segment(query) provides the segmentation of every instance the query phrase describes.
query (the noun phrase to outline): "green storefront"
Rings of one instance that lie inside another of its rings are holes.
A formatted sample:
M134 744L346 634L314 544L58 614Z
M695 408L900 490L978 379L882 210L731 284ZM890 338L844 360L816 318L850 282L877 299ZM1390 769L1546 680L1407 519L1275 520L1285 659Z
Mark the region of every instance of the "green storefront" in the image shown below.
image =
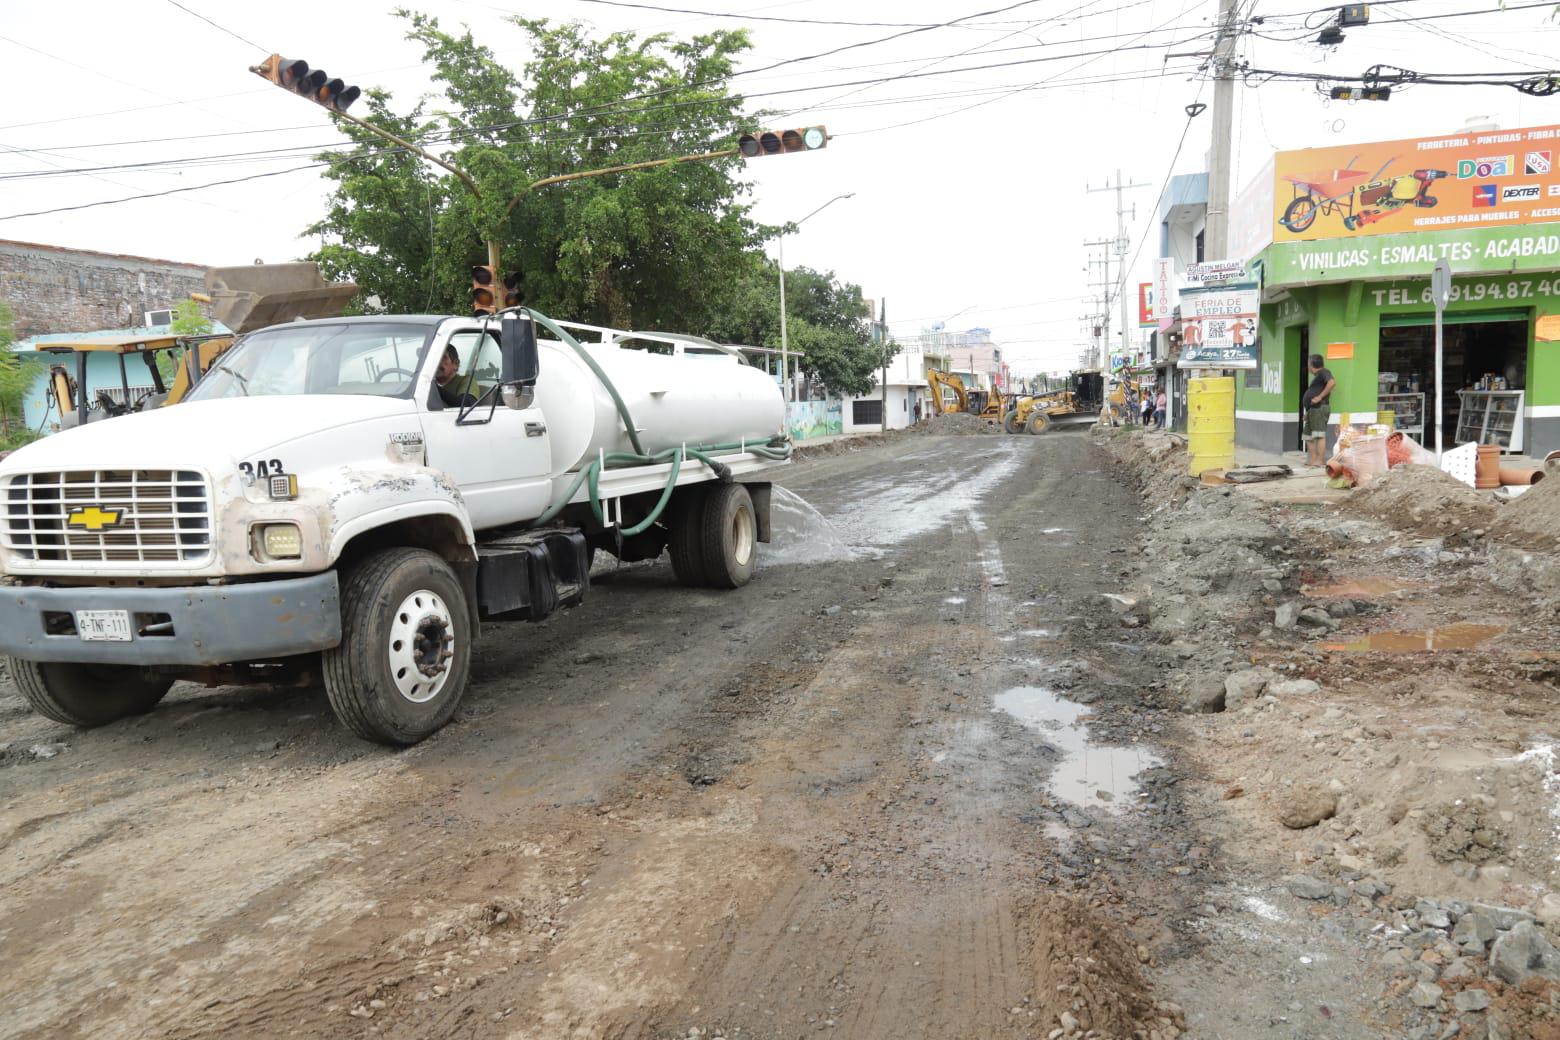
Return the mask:
M1320 353L1337 379L1332 415L1392 410L1402 428L1422 431L1421 442L1431 447L1438 430L1445 432L1444 447L1476 438L1533 456L1560 449L1560 223L1533 223L1505 228L1476 228L1270 244L1260 255L1263 283L1259 367L1237 376L1237 443L1264 451L1294 450L1299 447L1299 400L1306 383L1305 358ZM1443 412L1435 416L1434 313L1428 279L1437 259L1447 259L1454 273L1453 294L1444 316Z

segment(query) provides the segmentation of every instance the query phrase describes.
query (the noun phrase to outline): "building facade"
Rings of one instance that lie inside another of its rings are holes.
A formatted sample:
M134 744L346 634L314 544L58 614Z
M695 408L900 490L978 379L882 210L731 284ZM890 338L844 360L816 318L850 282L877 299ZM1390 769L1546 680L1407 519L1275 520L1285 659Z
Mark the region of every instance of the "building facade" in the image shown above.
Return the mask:
M1306 357L1319 353L1336 379L1331 421L1389 421L1430 448L1472 442L1499 444L1504 450L1540 455L1560 448L1560 177L1553 169L1560 125L1281 153L1265 186L1271 242L1257 253L1263 281L1259 367L1237 374L1237 442L1266 451L1294 450L1299 446ZM1441 410L1435 409L1434 307L1429 279L1437 261L1446 261L1453 272L1452 291L1444 315Z

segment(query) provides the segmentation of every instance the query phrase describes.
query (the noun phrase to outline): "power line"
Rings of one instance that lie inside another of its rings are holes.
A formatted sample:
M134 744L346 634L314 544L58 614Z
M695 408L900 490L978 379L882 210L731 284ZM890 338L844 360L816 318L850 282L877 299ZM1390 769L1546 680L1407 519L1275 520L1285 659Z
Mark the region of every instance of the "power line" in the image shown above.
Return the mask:
M233 31L221 25L204 15L187 7L178 0L167 0L170 4L202 21L244 44L259 51L265 51L266 49Z
M859 27L937 28L941 26L924 23L830 20L738 13L670 7L641 3L626 2L626 0L576 0L576 2L623 8L639 9L667 13L686 14L704 17L733 19L733 20Z
M318 123L292 126L151 138L59 145L35 148L14 147L0 150L0 155L13 153L74 151L198 140L269 133L284 133L318 128ZM1069 44L1077 44L1132 37L1165 32L1180 32L1192 29L1197 26L1167 24L1152 29L1081 37L1055 42L1039 42L999 48L975 47L987 55L1029 51ZM168 106L159 105L76 116L0 127L4 130L123 114ZM853 67L863 69L878 69L924 62L926 57L916 57ZM1207 35L1210 29L1189 38L1166 42L1163 46L1181 46ZM1139 5L1153 0L1135 0L1121 8L1093 13L1084 17L1095 17ZM215 99L271 92L266 87L259 90L212 96ZM341 143L333 140L310 148L322 148ZM421 66L411 65L381 71L400 71ZM818 110L824 102L808 110ZM815 73L805 72L799 75L811 75Z
M116 199L59 207L37 211L0 216L0 221L55 214L178 194L284 175L327 165L323 162L284 170L261 173L227 180L148 193Z
M1090 58L1124 51L1157 49L1178 43L1117 46L1090 51L1053 55L944 70L925 70L837 83L778 89L716 99L704 98L633 109L621 114L634 115L693 105L705 105L847 87L879 84L891 82L1061 61L1082 57ZM448 131L421 137L420 143L452 142L461 138L498 131L538 125L566 117L542 117ZM157 160L146 163L102 166L74 172L96 172L164 165L179 165L197 161L203 157L186 157L178 159ZM313 150L321 146L297 147L265 151L280 156L306 150ZM608 129L580 133L585 137L612 136ZM740 115L726 118L733 123L746 122ZM264 153L230 153L234 157L245 157ZM811 105L795 111L810 111ZM1015 90L1029 90L1032 84ZM22 175L11 175L9 180Z

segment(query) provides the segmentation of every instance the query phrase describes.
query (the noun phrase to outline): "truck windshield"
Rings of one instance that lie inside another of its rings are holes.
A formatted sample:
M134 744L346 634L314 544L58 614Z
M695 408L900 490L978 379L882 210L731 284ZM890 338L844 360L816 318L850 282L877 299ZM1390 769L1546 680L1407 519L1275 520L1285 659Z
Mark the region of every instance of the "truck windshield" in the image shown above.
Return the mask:
M204 400L233 397L344 394L396 397L405 395L411 388L427 331L415 325L355 323L284 326L252 333L228 351L189 394L187 400Z

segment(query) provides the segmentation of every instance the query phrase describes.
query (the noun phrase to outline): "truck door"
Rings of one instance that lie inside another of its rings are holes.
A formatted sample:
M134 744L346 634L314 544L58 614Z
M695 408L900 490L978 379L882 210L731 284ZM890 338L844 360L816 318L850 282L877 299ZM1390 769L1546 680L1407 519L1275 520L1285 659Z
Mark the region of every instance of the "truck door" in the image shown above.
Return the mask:
M522 521L540 515L549 504L550 443L545 418L540 408L510 409L497 399L496 387L501 375L500 344L496 325L485 334L479 329L455 331L445 342L436 342L425 367L434 371L446 348L453 348L458 358L457 376L446 385L447 394L459 394L463 405L445 404L436 385L431 385L423 421L428 466L443 471L457 483L463 495L473 527L479 530Z

